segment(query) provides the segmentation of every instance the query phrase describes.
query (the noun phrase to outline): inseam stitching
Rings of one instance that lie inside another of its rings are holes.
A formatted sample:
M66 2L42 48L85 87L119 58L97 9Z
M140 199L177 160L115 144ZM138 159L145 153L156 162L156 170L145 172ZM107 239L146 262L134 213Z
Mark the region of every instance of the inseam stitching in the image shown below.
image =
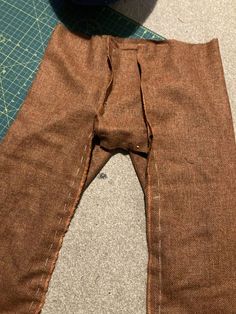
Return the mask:
M85 155L88 144L86 144L84 148L83 154L80 161L79 167L77 168L76 175L71 186L71 189L74 185L81 168L82 162L84 158L84 153ZM66 212L67 208L68 210L68 206L70 199L71 195L71 191L70 191L67 197L66 203L64 205L63 212ZM57 229L54 234L54 237L52 242L50 245L48 253L50 254L50 252L53 246L55 238L58 232ZM33 300L30 305L28 309L29 313L31 309L36 301L34 300ZM39 284L38 287L34 295L33 294L33 298L37 295L40 289ZM45 269L48 263L49 257L47 257L44 264L44 267ZM59 220L58 224L59 226L62 220L62 216ZM41 283L44 275L43 273L40 279L40 281ZM48 278L51 273L48 273L46 277ZM63 234L59 240L59 242L61 241ZM89 140L92 135L90 133ZM53 261L54 263L54 260Z
M148 235L149 245L148 243L149 249L149 253L148 266L148 270L150 270L152 263L152 257L150 253L150 251L151 245L150 247L151 239L151 228L150 213L149 208L151 207L150 204L151 197L150 188L150 177L148 169L149 169L150 159L150 154L148 158L147 178L147 201L148 199L147 206L147 219ZM150 292L151 282L151 277L149 272L148 276L147 289L147 306L148 314L151 314L150 303L150 296L151 296Z
M160 203L161 199L160 194L160 185L158 175L157 162L156 164L157 159L155 151L154 154L154 162L156 173L157 183L158 195L157 195L159 207L158 205L158 227L159 235L158 246L159 252L158 256L159 268L159 303L158 310L159 314L161 313L162 292L162 250L161 231L161 208Z
M154 196L153 195L153 199L158 199L158 240L158 250L159 278L159 297L158 314L161 314L162 298L162 252L161 229L161 214L160 199L161 201L160 194L160 185L158 177L157 161L157 157L155 151L153 151L154 158L154 162L156 174L158 195ZM148 159L147 174L147 196L148 200L147 205L147 224L148 232L149 248L151 248L151 241L152 243L151 236L152 236L151 229L150 213L149 210L152 206L151 202L152 196L150 185L150 176L149 172L151 151L152 151L151 147L150 147ZM152 138L153 134L151 126L146 116L146 106L142 83L142 76L141 74L142 70L142 66L137 55L137 62L139 66L140 74L140 88L143 105L145 120L146 118L147 129L149 125ZM151 303L151 281L152 279L150 273L148 274L147 291L147 308L148 314L152 314L152 308L150 307ZM152 256L149 250L148 269L149 271L153 263ZM153 143L153 137L152 140Z

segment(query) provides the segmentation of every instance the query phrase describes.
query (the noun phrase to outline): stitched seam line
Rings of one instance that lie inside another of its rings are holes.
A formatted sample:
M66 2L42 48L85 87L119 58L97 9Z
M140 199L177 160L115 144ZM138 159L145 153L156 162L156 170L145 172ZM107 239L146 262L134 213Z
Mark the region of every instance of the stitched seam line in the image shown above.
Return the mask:
M84 159L84 155L86 152L86 151L88 144L86 144L84 148L84 151L82 156L80 162L79 166L76 171L76 175L71 186L71 188L73 187L80 171L83 159ZM68 207L71 195L71 191L70 191L67 197L67 200L65 204L64 205L63 212L65 213L68 209ZM58 232L57 229L54 234L54 237L49 249L48 253L50 254L51 251L55 242L54 241ZM47 285L47 280L49 281L50 279L52 274L51 270L50 270L46 277L45 285L46 283ZM57 259L57 255L58 255L60 248L53 257L52 260L52 266ZM33 306L36 302L34 299L30 304L28 311L30 312ZM40 290L40 286L38 285L37 289L33 297L37 296ZM62 242L64 237L64 233L62 234L61 235L59 241L59 246ZM47 257L44 264L44 268L46 269L49 259L49 257ZM43 278L44 274L43 273L40 279L40 284L43 280ZM62 221L62 216L59 220L58 225L60 225ZM67 216L67 221L70 220L70 215L68 218ZM90 133L89 140L92 135ZM44 290L43 293L45 292Z
M147 181L147 216L148 240L149 244L148 245L149 249L148 268L148 272L152 265L152 255L150 254L151 248L150 243L152 242L151 239L151 227L150 214L151 202L150 183L150 176L149 171L150 159L150 155L149 153L148 160ZM147 306L148 314L151 314L151 306L150 308L151 302L151 275L149 271L148 276L147 289L148 289L147 294Z
M145 98L143 90L142 77L142 66L137 53L137 62L139 67L140 79L140 90L143 106L143 112L145 121L148 131L150 131L150 134L147 139L150 141L150 147L148 154L147 175L147 188L146 186L147 202L146 210L147 216L147 222L148 244L148 252L149 250L148 259L148 267L147 265L148 272L147 277L148 275L147 282L147 312L148 314L152 314L152 299L151 297L153 292L151 291L152 283L152 276L150 272L150 269L152 269L153 261L151 252L152 236L151 212L152 204L152 195L150 187L150 170L149 172L150 166L151 151L152 146L153 138L150 140L150 135L152 135L153 136L153 134L152 129L147 117L146 110L146 105ZM159 314L161 309L159 305Z
M152 129L147 117L146 110L146 106L145 97L143 91L142 77L141 73L142 71L142 67L137 54L137 62L139 66L140 76L140 89L143 105L143 111L147 128L152 136L151 145L148 155L147 176L147 210L146 208L147 214L147 219L148 245L149 253L148 264L148 268L149 274L148 272L147 289L147 310L148 314L152 314L152 304L153 302L151 296L155 291L151 291L152 283L152 276L150 273L150 269L152 269L153 263L152 255L150 253L152 248L151 243L152 245L152 228L151 217L152 199L158 199L158 253L159 275L158 279L159 283L159 289L158 296L159 302L158 309L158 313L161 314L162 290L162 260L161 251L162 247L161 238L161 219L160 196L160 185L158 177L157 160L155 151L153 152L154 158L153 162L155 167L157 181L157 185L158 195L152 197L152 194L150 186L150 161L152 149L153 135ZM147 139L150 140L150 135Z
M158 196L157 195L159 205L158 208L158 234L159 238L158 243L159 255L158 253L159 272L159 303L158 310L159 314L161 313L162 292L162 250L161 231L161 208L160 203L161 199L160 194L160 183L158 178L157 159L156 153L154 151L154 162L156 173L157 182Z

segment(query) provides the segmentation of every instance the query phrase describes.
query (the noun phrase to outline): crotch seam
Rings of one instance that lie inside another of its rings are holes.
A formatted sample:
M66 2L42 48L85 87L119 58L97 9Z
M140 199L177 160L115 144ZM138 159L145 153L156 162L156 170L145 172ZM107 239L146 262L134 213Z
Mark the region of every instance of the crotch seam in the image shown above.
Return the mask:
M146 110L146 104L144 95L143 91L142 82L142 68L137 56L137 63L139 72L140 84L140 90L142 106L144 121L147 128L148 136L148 145L149 149L148 153L151 149L153 136L153 134L152 130L151 125L148 120Z
M111 54L110 45L110 38L108 35L106 42L106 59L110 75L110 79L108 85L106 89L104 98L102 106L105 110L106 102L111 92L113 84L114 79L113 70Z
M109 37L110 36L106 37L106 60L110 75L110 76L108 84L105 89L104 95L102 98L102 100L95 117L94 119L93 128L93 133L96 137L97 133L96 130L98 130L97 127L98 129L99 116L102 116L104 113L107 102L107 100L111 92L113 84L114 77L113 76L113 70L111 57L110 50L110 44Z

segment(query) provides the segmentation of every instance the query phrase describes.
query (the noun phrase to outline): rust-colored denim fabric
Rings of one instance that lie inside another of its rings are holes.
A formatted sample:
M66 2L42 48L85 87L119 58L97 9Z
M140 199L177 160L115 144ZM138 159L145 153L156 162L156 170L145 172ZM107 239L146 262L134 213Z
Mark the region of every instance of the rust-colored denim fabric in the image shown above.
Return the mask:
M236 155L234 131L219 47L217 38L202 44L190 44L171 39L159 42L142 39L121 38L108 35L96 35L88 38L71 32L59 23L52 34L36 77L18 114L0 146L0 314L39 313L43 307L49 283L64 237L82 193L113 154L119 149L128 150L144 193L147 222L147 234L149 257L147 268L147 314L236 313L236 172L235 167Z

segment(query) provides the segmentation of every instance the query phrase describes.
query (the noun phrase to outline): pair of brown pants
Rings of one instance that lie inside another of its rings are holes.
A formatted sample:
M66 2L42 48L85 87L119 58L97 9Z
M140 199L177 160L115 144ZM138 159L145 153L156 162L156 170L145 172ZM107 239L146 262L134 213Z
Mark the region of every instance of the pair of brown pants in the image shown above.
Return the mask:
M187 314L192 313L236 313L236 251L235 242L236 212L235 169L236 152L232 119L217 38L203 44L193 44L172 40L158 42L141 39L121 38L108 35L98 35L87 38L70 32L60 23L53 32L37 75L20 111L0 146L0 313L40 313L63 239L82 193L112 155L120 148L128 151L144 192L147 218L147 234L149 257L147 268L147 313Z

